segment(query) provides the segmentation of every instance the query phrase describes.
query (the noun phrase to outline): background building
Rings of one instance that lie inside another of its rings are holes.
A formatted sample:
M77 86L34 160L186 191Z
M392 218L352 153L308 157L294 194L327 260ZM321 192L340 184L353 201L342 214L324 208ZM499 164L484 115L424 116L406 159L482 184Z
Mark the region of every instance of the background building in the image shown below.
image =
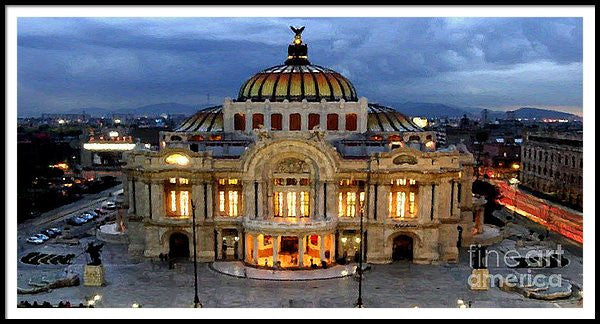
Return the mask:
M554 197L564 203L574 206L580 210L583 205L583 142L582 133L535 132L537 133L525 133L522 149L522 166L521 179L522 185L532 190Z

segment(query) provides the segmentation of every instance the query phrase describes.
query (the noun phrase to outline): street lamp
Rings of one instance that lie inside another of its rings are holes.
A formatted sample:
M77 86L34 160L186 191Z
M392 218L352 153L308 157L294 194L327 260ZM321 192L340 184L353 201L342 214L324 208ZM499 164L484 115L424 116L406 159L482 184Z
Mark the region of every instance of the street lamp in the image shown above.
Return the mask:
M359 203L360 205L360 228L359 257L359 269L358 267L359 278L358 297L356 305L357 308L363 308L364 306L362 300L362 280L363 274L364 242L364 234L363 225L364 211L365 201L369 201L369 197L367 194L367 199L361 199ZM367 176L367 180L365 184L365 190L368 195L369 191L367 191L370 185L371 167L371 158L368 162Z
M197 271L197 258L196 235L196 223L195 204L193 200L189 200L191 201L192 211L192 216L193 238L193 244L194 266L194 286L195 290L194 301L194 308L202 307L202 303L201 305L198 294Z

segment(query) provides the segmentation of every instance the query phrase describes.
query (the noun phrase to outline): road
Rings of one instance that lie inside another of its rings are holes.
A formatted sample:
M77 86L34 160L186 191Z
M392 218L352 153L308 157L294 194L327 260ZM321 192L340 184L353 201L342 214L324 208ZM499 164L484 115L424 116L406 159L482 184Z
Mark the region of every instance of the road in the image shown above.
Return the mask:
M122 185L117 185L96 194L85 195L82 199L67 205L65 205L45 213L35 218L22 223L17 226L17 240L18 254L21 255L35 249L35 245L27 243L26 239L32 235L38 233L44 229L54 227L63 228L67 226L66 221L69 217L80 214L86 210L92 210L95 208L100 207L103 202L114 199L117 193L122 190ZM72 228L67 235L75 236L90 230L105 218L105 216L101 216L95 220L80 226L69 226ZM115 214L107 214L106 217L112 217ZM56 239L52 239L44 244Z

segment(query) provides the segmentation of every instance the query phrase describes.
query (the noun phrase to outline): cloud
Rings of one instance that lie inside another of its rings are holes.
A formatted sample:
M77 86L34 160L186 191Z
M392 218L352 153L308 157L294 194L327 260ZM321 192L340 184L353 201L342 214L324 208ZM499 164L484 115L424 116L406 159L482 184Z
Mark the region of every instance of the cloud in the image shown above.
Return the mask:
M252 18L18 18L18 110L57 111L83 107L98 106L110 108L142 105L163 102L176 102L201 105L208 93L213 98L235 97L240 85L254 73L270 66L283 63L292 34L288 25L307 25L303 37L309 48L309 58L313 63L333 68L350 78L360 95L375 101L424 101L493 107L517 105L540 105L577 107L582 105L582 20L576 18Z

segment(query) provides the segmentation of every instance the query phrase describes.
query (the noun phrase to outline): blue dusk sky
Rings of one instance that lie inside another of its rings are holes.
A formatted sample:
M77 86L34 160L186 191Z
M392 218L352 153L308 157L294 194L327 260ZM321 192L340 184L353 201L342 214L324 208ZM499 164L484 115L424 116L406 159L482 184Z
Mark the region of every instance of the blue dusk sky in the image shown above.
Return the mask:
M577 18L194 18L18 18L18 112L58 112L89 107L116 109L170 102L206 106L209 93L211 104L217 104L226 97L235 98L242 83L253 74L267 67L280 64L286 59L287 47L293 36L288 25L306 25L302 38L309 47L309 60L313 63L337 70L352 81L359 95L367 97L369 101L386 103L425 102L503 110L522 106L554 109L582 115L582 43L582 19Z

